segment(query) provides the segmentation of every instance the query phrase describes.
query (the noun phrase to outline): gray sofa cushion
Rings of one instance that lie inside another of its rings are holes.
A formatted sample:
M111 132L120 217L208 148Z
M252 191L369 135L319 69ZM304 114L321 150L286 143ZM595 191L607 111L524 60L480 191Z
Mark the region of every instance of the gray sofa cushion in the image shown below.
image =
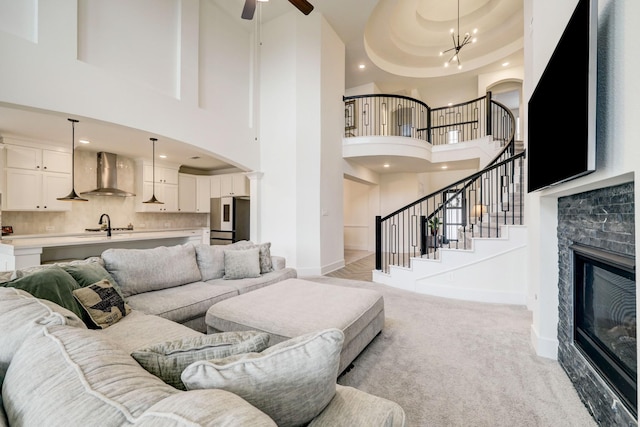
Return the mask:
M238 295L238 291L232 287L223 284L212 284L198 281L183 285L135 295L128 297L126 301L132 309L141 311L145 313L160 316L178 323L184 323L192 319L205 316L207 310L217 302ZM216 279L222 283L223 279Z
M285 269L276 270L269 273L263 274L256 278L249 278L233 280L216 279L206 282L208 283L217 285L222 283L226 286L236 289L239 294L247 293L289 278L297 278L297 271L292 268L283 268Z
M103 252L101 256L104 261L106 270L111 274L118 284L125 298L140 293L169 288L201 280L201 274L196 261L195 247L191 244L186 244L167 247L163 246L150 249L132 249L110 248Z

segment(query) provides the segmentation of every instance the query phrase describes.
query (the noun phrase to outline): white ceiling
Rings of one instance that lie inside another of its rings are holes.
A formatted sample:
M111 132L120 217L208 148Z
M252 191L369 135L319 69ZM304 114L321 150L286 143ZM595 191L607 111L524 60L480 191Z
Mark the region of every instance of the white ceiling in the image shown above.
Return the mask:
M462 49L463 70L444 68L442 58L435 59L438 51L447 49L453 45L447 28L457 25L457 0L311 0L317 12L321 12L345 43L346 53L346 66L345 79L347 88L374 82L383 93L399 93L437 83L438 79L457 80L476 79L477 75L502 69L502 63L508 61L513 65L522 65L523 6L521 0L460 0L460 28L463 33L478 26L478 43ZM182 142L167 139L141 131L81 117L73 116L80 122L76 124L76 140L86 138L92 142L86 146L78 146L78 150L105 151L133 158L148 157L152 146L143 143L153 136L158 138L156 153L168 155L167 161L202 170L226 169L231 167L209 153ZM67 147L71 146L71 127L65 114L38 111L0 104L0 136L49 141ZM229 13L230 17L243 25L250 31L254 26L296 9L287 0L271 0L267 3L259 3L253 22L240 19L244 0L210 0ZM365 69L357 68L364 63Z

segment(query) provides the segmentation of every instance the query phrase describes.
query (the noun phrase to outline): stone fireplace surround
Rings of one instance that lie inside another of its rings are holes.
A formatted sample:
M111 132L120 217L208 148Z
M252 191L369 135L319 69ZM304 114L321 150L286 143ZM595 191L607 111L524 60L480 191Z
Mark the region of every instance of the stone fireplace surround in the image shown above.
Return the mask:
M570 247L574 242L634 257L635 251L634 182L624 184L559 198L558 203L559 296L558 346L558 361L573 383L580 397L599 424L610 426L636 426L638 422L624 406L619 399L573 344L573 255Z

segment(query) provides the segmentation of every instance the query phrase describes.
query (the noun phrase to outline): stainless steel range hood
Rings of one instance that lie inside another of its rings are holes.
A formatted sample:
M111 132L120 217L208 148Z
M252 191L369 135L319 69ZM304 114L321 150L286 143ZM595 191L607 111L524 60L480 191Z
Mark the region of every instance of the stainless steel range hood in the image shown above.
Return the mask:
M121 190L117 188L117 155L112 153L100 152L97 155L97 188L91 191L80 193L84 195L119 196L123 197L128 196L135 196L135 194Z

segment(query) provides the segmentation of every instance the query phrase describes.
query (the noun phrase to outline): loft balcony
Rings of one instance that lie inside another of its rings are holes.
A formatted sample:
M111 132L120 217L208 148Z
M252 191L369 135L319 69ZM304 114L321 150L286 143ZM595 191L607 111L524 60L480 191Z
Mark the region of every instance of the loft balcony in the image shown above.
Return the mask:
M484 96L464 103L444 107L432 108L423 102L409 97L398 95L364 95L344 97L345 109L345 131L343 141L343 158L361 165L376 172L384 172L384 167L380 156L392 159L396 170L419 173L440 170L445 163L448 169L471 169L478 170L494 158L496 153L507 144L513 129L513 116L505 106L491 99L491 91Z

